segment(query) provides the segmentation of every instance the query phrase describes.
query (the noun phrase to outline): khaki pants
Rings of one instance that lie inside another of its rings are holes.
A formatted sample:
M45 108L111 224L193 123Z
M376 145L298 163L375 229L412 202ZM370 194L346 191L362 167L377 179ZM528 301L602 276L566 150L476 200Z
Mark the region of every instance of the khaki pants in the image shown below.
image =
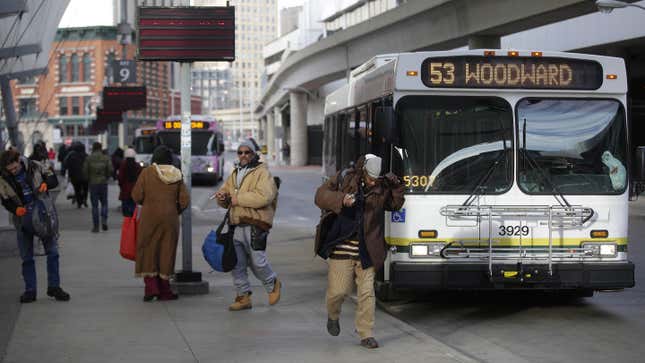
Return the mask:
M349 260L328 259L329 268L328 275L328 287L326 295L326 302L329 319L338 320L341 312L341 306L345 298L352 290L354 277L357 288L358 307L356 311L355 324L356 329L362 339L374 336L372 330L374 325L375 315L374 270L373 266L363 270L360 261Z

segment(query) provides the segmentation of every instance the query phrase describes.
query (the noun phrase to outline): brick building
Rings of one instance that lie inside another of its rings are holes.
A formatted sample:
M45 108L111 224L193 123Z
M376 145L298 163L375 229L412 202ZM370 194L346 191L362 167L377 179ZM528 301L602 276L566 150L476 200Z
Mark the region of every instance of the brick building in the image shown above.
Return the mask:
M34 142L43 139L48 145L56 147L61 143L76 140L89 144L95 140L102 140L112 150L125 144L130 144L136 128L142 125L149 125L179 110L172 110L171 103L170 66L169 62L137 62L137 83L128 85L145 85L147 89L147 109L128 112L127 120L128 131L124 131L123 124L111 124L106 134L98 135L90 135L91 125L95 118L97 106L100 106L102 88L107 85L120 85L112 83L112 61L122 59L122 47L117 41L117 29L112 26L97 26L93 27L58 29L49 57L48 72L38 77L13 81L13 89L20 132L26 146L25 151L29 153ZM126 59L134 59L136 50L135 44L126 47ZM195 99L193 103L195 113L201 112L201 99Z

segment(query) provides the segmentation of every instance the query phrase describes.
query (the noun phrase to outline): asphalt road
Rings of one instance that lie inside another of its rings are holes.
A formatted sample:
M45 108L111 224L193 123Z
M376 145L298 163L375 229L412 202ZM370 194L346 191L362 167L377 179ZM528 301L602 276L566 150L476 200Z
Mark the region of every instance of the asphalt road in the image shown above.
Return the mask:
M479 294L457 293L420 296L383 305L387 311L429 335L478 360L488 362L645 362L645 345L643 341L645 329L645 247L643 243L645 229L645 197L630 204L629 257L636 266L636 287L620 291L597 292L593 297L569 300L554 296L522 293L518 294Z

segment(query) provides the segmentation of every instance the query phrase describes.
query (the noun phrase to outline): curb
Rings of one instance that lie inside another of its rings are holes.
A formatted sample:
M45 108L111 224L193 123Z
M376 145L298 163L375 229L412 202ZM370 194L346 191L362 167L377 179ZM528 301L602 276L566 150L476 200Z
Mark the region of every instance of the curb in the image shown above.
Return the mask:
M442 342L427 334L419 330L402 320L396 318L388 306L376 299L376 306L382 311L386 313L385 318L388 324L397 327L404 332L414 337L420 341L420 344L431 345L439 347L446 356L460 362L467 363L471 363L480 362L480 361L458 350L447 344ZM353 303L357 305L357 298L354 294L348 297Z

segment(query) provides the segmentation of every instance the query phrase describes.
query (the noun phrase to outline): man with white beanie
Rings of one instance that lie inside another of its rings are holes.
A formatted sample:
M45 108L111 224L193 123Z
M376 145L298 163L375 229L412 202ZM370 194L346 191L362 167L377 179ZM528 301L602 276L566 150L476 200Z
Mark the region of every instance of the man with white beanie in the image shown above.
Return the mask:
M237 294L235 300L228 308L232 311L238 311L252 308L251 295L252 293L247 271L249 267L254 275L263 285L268 295L268 305L274 305L280 300L282 284L273 270L266 254L266 248L267 238L272 225L277 205L277 186L265 163L260 162L257 145L250 138L241 143L237 148L238 160L234 170L221 188L214 196L221 207L230 209L230 217L229 224L234 226L234 242L237 258L237 264L232 272L233 280Z
M337 336L340 332L339 316L344 299L351 291L355 280L357 287L358 306L356 311L355 326L361 340L360 345L369 349L377 348L378 344L373 334L375 311L374 275L383 265L386 253L386 243L384 239L383 220L385 211L395 211L400 209L404 202L404 188L398 177L391 172L380 178L382 159L374 154L366 154L357 161L355 168L342 171L318 188L315 198L316 205L325 211L330 211L335 217L329 228L317 235L316 246L316 254L327 260L329 266L326 299L328 315L327 328L330 335Z

